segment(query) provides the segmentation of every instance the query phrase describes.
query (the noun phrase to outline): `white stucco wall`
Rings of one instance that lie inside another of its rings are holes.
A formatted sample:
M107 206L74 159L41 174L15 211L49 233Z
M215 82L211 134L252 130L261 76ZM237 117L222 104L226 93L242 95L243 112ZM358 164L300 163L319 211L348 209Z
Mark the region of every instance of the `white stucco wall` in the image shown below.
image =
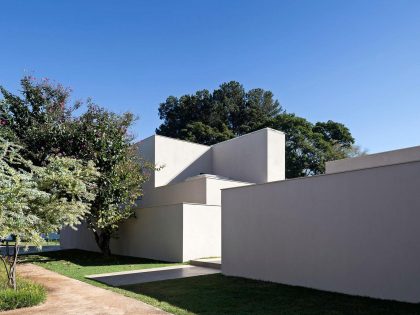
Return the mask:
M420 302L420 192L420 161L368 169L228 189L222 191L222 272L227 275L244 277L364 296L413 302Z
M155 159L155 141L154 136L145 139L137 143L138 151L139 156L145 160L151 163L154 163ZM143 187L144 191L148 191L152 190L155 186L154 184L155 180L155 172L151 170L149 180L145 183Z
M192 203L214 205L221 205L221 189L246 185L251 184L242 182L223 179L218 179L217 176L208 175L204 174L190 178L183 182L166 185L146 192L139 204L142 208L181 203Z
M61 249L79 249L88 251L99 252L99 250L96 244L92 231L88 230L83 223L82 225L77 226L77 230L73 230L72 228L68 227L64 227L60 232L60 245Z
M416 161L420 161L420 146L415 146L417 147L413 147L390 151L373 154L352 158L350 158L332 161L326 163L326 173L328 174L346 171L375 167L409 162Z
M130 219L120 226L119 239L111 239L111 251L115 254L175 262L180 262L198 258L220 256L221 252L221 207L198 204L180 203L182 204L169 205L140 209L136 210L136 218ZM78 249L99 252L91 231L80 225L77 231L66 228L61 231L61 249Z
M223 180L211 178L206 179L206 204L213 205L221 205L221 189L251 185L252 183L243 182L230 180Z
M284 154L285 138L282 132L268 128L266 128L226 141L222 142L212 146L213 152L213 173L219 175L225 176L231 179L247 182L260 183L275 180L280 180L284 179L285 158Z
M285 179L285 134L279 131L272 129L267 129L267 166L267 175L266 182L276 181Z
M211 173L212 169L212 160L211 147L180 140L154 135L155 147L155 164L158 166L165 166L159 171L155 172L154 181L155 187L161 186L182 181L189 177L197 175L201 173Z
M176 204L140 209L136 210L136 217L129 220L122 224L119 230L119 239L111 241L111 248L114 253L122 255L140 257L166 261L182 261L183 257L182 253L183 243L182 228L183 230L183 204Z
M195 179L181 182L158 187L152 190L146 191L139 204L142 207L146 207L162 205L175 204L184 202L193 203L206 203L206 178L197 178Z
M235 181L262 183L269 181L281 180L285 178L285 135L281 132L270 128L266 128L211 146L207 146L157 135L145 139L140 142L140 154L147 160L158 166L164 166L161 170L154 172L144 192L153 188L181 182L190 177L202 174L213 174L223 176Z
M184 204L183 221L183 261L188 261L192 259L207 257L217 257L221 256L221 207L217 206L194 204Z
M139 209L136 212L136 218L129 219L119 228L119 239L111 239L111 251L115 254L138 257L177 262L183 260L183 204L176 204L167 206ZM79 249L91 251L98 251L92 232L83 226L79 226L78 230L74 231L66 228L61 231L61 249Z

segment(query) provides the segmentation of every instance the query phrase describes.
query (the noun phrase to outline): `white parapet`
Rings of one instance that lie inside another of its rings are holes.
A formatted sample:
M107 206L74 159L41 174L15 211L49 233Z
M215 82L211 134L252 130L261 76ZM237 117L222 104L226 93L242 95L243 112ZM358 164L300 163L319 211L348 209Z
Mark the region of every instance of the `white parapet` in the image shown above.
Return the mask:
M383 166L416 161L420 161L420 146L413 147L407 148L384 152L374 154L370 154L358 157L338 160L332 161L326 163L326 173L328 174L347 171Z

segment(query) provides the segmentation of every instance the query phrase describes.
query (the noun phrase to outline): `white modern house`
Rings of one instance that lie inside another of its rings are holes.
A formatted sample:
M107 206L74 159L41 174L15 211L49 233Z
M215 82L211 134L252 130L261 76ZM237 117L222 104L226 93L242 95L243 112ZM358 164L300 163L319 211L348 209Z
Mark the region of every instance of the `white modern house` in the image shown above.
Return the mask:
M186 261L197 258L221 256L221 189L285 180L285 135L281 132L269 128L265 128L212 146L203 145L156 135L147 138L140 142L140 155L157 166L164 166L161 170L154 172L144 189L144 195L136 212L136 218L130 219L120 227L119 238L111 242L111 250L117 254L177 262ZM81 226L76 231L66 228L61 232L61 248L66 249L74 248L97 251L92 232Z
M222 274L301 286L349 294L420 303L420 146L330 162L326 163L326 174L322 175L285 180L285 135L278 131L266 128L213 146L206 146L155 135L142 141L140 145L140 155L164 169L153 173L145 188L145 194L136 212L137 217L129 220L120 227L120 239L111 241L113 253L177 262L205 257L222 256ZM61 235L62 247L97 251L92 233L81 226L77 232L66 228Z

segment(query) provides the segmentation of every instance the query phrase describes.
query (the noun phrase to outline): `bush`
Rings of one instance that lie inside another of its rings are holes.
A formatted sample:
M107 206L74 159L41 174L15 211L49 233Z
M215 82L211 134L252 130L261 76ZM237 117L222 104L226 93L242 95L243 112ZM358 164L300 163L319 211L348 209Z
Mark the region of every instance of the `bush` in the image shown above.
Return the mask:
M18 279L17 286L17 291L7 287L5 274L4 276L4 270L0 270L0 311L10 310L25 307L33 306L41 303L45 301L46 297L46 292L43 286L32 282L25 279Z

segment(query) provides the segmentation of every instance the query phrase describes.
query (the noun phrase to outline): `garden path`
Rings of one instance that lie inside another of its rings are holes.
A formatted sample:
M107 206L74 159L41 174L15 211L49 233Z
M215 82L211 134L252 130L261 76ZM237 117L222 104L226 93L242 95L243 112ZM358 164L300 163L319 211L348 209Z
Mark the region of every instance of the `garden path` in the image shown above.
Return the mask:
M29 264L19 265L18 273L22 276L30 279L45 286L47 290L47 299L45 303L38 306L10 311L0 313L3 315L18 315L58 314L69 315L79 314L90 315L104 315L108 314L117 315L124 315L161 314L169 314L163 311L137 300L73 279L69 278L35 265Z

